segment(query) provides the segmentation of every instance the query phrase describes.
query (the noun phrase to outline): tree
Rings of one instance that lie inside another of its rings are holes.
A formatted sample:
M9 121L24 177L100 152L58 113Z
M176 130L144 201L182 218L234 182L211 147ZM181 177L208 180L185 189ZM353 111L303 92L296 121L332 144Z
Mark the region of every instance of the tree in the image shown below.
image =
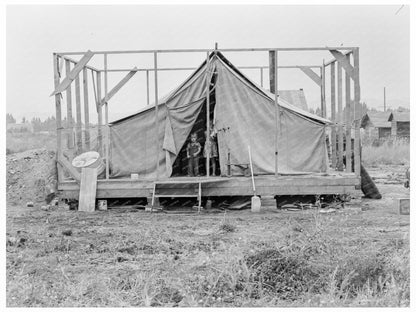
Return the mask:
M7 124L12 123L16 123L16 119L11 115L13 114L8 114L7 112L6 117L6 122Z
M33 131L36 132L38 132L42 130L42 123L40 119L41 118L35 117L33 119L32 117L31 123L33 127Z
M406 107L399 106L397 109L398 112L403 112L410 111L410 109L408 108L404 108Z

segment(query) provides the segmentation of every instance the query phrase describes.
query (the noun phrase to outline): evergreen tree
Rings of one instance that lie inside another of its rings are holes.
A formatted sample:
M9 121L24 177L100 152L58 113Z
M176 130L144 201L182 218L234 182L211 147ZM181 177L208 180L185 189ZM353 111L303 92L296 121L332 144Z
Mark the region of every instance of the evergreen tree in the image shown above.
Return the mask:
M16 123L16 119L12 116L12 114L7 113L6 116L6 122L7 124L12 123Z

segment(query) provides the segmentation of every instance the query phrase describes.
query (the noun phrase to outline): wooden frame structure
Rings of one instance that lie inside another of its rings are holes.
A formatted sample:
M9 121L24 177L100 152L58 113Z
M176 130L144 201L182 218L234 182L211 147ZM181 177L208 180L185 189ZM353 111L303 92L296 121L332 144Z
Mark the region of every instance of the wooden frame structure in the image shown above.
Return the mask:
M84 147L90 149L90 113L88 97L89 89L93 86L98 122L98 151L108 161L109 157L110 136L108 120L109 100L138 72L144 72L146 76L146 88L147 104L150 104L149 85L149 72L154 72L154 89L156 121L156 129L158 129L158 72L167 71L196 70L194 67L158 68L158 58L159 54L180 53L206 53L208 62L210 53L215 51L226 52L267 52L269 56L269 66L243 66L237 68L260 70L260 85L263 86L264 70L269 70L269 75L271 92L275 94L275 178L260 178L268 185L259 185L259 190L267 190L267 195L282 195L282 189L287 191L286 195L301 194L320 194L347 193L360 187L360 150L359 113L351 121L351 80L354 85L354 112L360 101L359 62L359 47L264 48L221 49L213 49L147 50L69 52L58 52L53 54L54 78L55 91L51 94L55 96L57 135L58 188L64 192L64 197L76 196L80 176L63 154L63 131L66 127L67 147L79 151ZM339 180L327 179L321 175L304 179L311 188L303 190L293 186L294 180L299 186L299 178L280 176L278 168L278 151L280 116L278 101L278 69L299 69L319 86L321 94L321 116L327 118L326 95L326 70L330 68L330 94L331 120L333 124L329 126L331 131L331 167L344 174ZM144 188L144 193L136 192L145 181L134 182L128 179L110 179L109 162L105 161L105 179L99 179L97 188L98 196L119 197L145 194L151 190L154 181L147 181L151 184ZM295 51L327 51L334 57L331 61L309 66L297 65L283 66L278 64L278 54ZM153 54L154 68L108 68L108 56L121 54ZM241 190L215 191L211 193L202 191L203 196L234 195L248 189L239 177L242 186L230 183ZM108 75L114 72L127 72L126 76L110 90L108 90ZM93 56L103 57L103 66L102 70L87 64ZM66 93L66 122L63 126L62 111L62 93ZM75 89L76 122L74 128L72 106L72 89ZM207 129L209 131L209 88L207 87ZM85 130L83 141L81 106L83 105ZM64 181L64 171L70 175L72 181ZM66 77L62 79L63 64L65 64ZM354 128L354 146L351 142L351 132ZM87 82L89 72L92 78L92 83ZM155 164L159 168L159 152ZM209 167L209 155L206 159L206 166ZM71 57L82 56L78 61ZM82 81L83 98L80 94ZM335 76L335 67L337 67L337 80ZM319 68L319 75L313 70ZM352 55L353 65L349 62ZM121 193L120 186L125 189ZM343 102L343 92L346 98ZM160 148L158 143L154 148ZM135 193L128 190L135 189ZM209 178L209 169L206 176ZM108 191L112 189L112 184L114 192ZM343 87L343 75L345 83ZM158 175L156 181L160 180Z

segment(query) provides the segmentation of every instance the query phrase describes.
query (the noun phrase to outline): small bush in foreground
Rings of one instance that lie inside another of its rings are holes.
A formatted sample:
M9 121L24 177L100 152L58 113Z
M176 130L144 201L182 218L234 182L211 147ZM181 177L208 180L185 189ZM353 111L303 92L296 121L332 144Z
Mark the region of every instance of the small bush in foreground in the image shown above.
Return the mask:
M247 257L246 262L252 273L252 279L256 286L254 294L256 298L260 297L264 293L276 296L284 300L297 298L301 294L312 290L312 286L319 277L318 273L313 271L304 258L300 255L292 252L286 253L276 249L268 249L259 252L254 255Z

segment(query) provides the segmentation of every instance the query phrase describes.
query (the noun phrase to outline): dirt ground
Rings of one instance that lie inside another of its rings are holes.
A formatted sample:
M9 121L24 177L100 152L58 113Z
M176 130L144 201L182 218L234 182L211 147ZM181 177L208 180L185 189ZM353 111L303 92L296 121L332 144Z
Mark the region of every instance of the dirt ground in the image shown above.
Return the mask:
M247 210L197 214L174 214L150 213L135 209L114 209L86 214L57 207L47 211L41 210L40 205L30 208L20 205L7 204L7 305L11 307L34 306L48 307L69 306L256 306L409 306L409 215L399 215L396 199L409 197L409 190L403 187L405 167L401 166L385 166L381 168L367 168L383 196L382 200L356 199L344 208L325 214L314 210L294 211L279 211L271 206L256 215ZM276 263L288 263L282 270Z
M23 203L31 202L43 204L47 195L55 192L57 187L55 153L44 148L33 149L18 153L7 155L6 160L6 179L7 187L6 191L7 199L7 203L16 205Z

